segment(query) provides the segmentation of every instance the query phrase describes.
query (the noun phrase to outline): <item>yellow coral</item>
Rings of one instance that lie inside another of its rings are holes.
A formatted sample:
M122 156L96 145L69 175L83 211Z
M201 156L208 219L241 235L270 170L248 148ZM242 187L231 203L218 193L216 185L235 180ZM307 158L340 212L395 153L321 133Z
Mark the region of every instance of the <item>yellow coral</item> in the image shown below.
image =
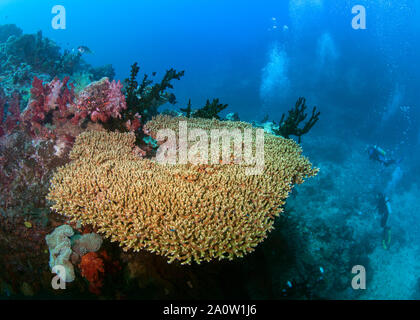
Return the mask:
M60 168L53 177L48 198L54 202L53 209L75 221L79 221L83 224L91 224L112 241L117 241L124 250L132 249L136 251L143 249L168 257L168 262L178 260L183 264L219 259L241 257L252 250L267 237L267 233L273 229L274 216L278 216L294 183L302 183L304 178L316 175L318 169L311 167L309 160L301 155L301 148L291 140L265 134L264 147L265 167L262 175L245 175L243 166L232 164L186 164L162 165L151 159L140 159L133 152L135 138L133 134L90 131L78 136L70 156L72 162ZM198 119L174 118L166 116L159 116L147 123L146 130L153 134L161 128L170 128L176 131L180 120L188 121L188 128L202 128L206 130L217 128L252 128L248 123Z

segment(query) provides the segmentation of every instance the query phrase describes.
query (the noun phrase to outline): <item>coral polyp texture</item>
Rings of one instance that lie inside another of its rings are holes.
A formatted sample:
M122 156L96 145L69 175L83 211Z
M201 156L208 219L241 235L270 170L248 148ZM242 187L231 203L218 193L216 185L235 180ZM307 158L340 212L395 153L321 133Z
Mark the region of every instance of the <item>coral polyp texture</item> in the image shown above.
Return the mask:
M100 131L86 131L78 136L70 154L71 162L58 169L52 180L48 198L53 201L53 209L74 221L95 226L99 232L119 243L124 249L138 251L143 249L167 257L169 263L177 260L182 264L220 259L241 257L250 252L267 237L267 233L273 229L274 218L280 214L286 199L294 184L302 183L305 178L317 175L318 169L313 167L307 158L301 155L302 149L291 140L269 134L264 134L264 169L261 175L246 175L244 166L235 163L201 164L162 164L153 159L142 159L136 155L134 134ZM187 121L188 128L202 128L208 132L212 129L238 129L253 128L249 123L201 119L189 119L182 117L157 116L146 124L145 129L155 137L158 129L172 129L178 133L179 121Z

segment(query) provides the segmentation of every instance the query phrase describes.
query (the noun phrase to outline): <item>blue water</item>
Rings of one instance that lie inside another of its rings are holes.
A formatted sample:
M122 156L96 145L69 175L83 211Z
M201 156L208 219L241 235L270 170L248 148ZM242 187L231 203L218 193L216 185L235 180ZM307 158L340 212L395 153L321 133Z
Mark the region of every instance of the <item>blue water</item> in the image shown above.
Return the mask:
M415 102L415 90L419 71L414 67L419 48L414 36L419 32L418 7L410 1L378 1L373 4L369 1L243 1L239 2L213 1L157 1L152 3L144 1L62 1L67 13L66 30L54 30L51 26L51 9L56 1L17 1L2 1L0 23L15 23L27 33L33 33L41 29L44 35L51 38L64 48L73 48L86 43L96 54L86 57L87 62L97 65L112 63L116 70L116 78L123 79L128 76L130 63L139 60L143 72L163 71L170 67L187 70L184 80L177 85L178 101L185 104L189 97L200 106L207 97L216 96L230 104L232 110L240 112L244 119L252 119L255 115L255 107L261 109L264 101L273 117L279 117L295 99L296 94L306 95L312 102L335 110L338 102L342 110L352 109L354 114L366 109L379 111L390 102L398 84L405 89L404 104L410 105ZM270 75L263 71L266 66L277 68L286 68L280 76L291 82L292 88L272 87L273 93L264 93L261 87ZM351 6L364 3L367 7L367 29L355 31L351 27ZM275 63L270 64L270 51L275 46L283 53ZM264 95L275 96L273 101L267 101ZM285 33L283 25L290 27ZM361 124L352 122L350 127Z
M161 77L167 69L185 70L185 76L174 84L178 104L160 107L178 110L191 98L193 106L202 106L208 98L216 97L229 106L221 115L236 111L243 121L261 120L267 114L270 121L279 121L282 114L292 107L299 96L306 96L308 107L317 106L321 113L320 120L304 139L304 149L314 163L331 174L326 179L338 179L353 191L360 187L354 180L363 181L366 190L355 195L339 188L339 182L326 192L326 180L311 181L311 187L330 197L337 196L337 200L313 204L318 206L313 212L333 210L334 205L340 208L343 194L353 198L346 198L354 212L368 208L373 212L375 204L367 204L377 191L386 191L395 205L397 232L410 234L409 244L417 239L418 206L415 202L419 195L417 186L420 175L419 157L420 151L420 113L419 108L420 58L420 1L406 0L352 0L227 1L223 0L133 1L101 1L63 0L58 3L66 7L66 30L54 30L51 25L52 16L51 9L58 1L0 0L0 24L13 23L23 29L24 33L34 33L40 30L64 49L73 49L86 44L94 53L83 58L94 67L111 63L117 72L115 78L123 80L129 76L130 66L134 61L140 62L140 75L156 71ZM369 160L364 148L370 144L377 144L401 162L393 167L385 168ZM414 278L420 278L415 248L405 256L412 268L406 279L403 271L395 281L410 281L412 295L417 289ZM366 30L354 30L351 23L354 16L351 11L353 5L363 5L366 9ZM381 233L376 220L367 218L356 228ZM393 256L386 258L376 251L371 255L373 269L383 259L388 262ZM355 298L381 298L378 287L375 292L364 296L345 296ZM404 292L399 296L385 298L414 298ZM338 174L346 166L347 177ZM401 244L401 252L408 249ZM375 274L386 271L375 269Z

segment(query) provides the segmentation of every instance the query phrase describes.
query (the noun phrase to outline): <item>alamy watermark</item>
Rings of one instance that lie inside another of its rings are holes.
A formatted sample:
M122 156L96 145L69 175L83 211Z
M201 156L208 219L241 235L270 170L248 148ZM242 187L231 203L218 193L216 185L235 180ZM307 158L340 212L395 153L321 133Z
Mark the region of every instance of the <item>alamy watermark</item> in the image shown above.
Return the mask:
M64 266L60 265L55 265L52 269L52 273L54 273L56 274L53 278L51 282L51 284L52 288L56 290L61 289L66 289L66 270Z
M195 165L204 164L233 164L246 166L245 171L245 175L258 175L263 173L264 167L264 129L243 128L243 132L240 128L228 129L210 129L210 138L207 130L199 128L187 129L187 121L179 121L178 139L175 131L170 129L162 129L158 131L156 137L157 141L164 141L158 149L156 156L156 162L163 164L185 164L190 163ZM255 130L255 148L253 148L253 133Z
M352 274L356 274L355 275L352 279L351 285L354 290L365 289L366 289L366 271L364 266L360 265L354 265L352 269Z
M352 7L352 14L356 14L353 18L351 22L352 28L356 30L361 29L366 29L366 10L364 6L362 5L356 5Z
M60 5L56 5L52 7L52 9L51 13L56 15L52 18L51 24L53 29L57 29L55 30L62 29L66 29L66 11L64 6Z

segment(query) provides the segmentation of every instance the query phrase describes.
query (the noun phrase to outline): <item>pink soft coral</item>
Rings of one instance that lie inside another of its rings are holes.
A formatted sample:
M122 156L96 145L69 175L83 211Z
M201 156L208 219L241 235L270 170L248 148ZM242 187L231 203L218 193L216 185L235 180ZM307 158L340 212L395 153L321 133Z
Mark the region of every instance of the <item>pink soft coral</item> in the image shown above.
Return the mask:
M75 97L73 84L70 84L70 90L67 85L70 77L65 77L61 82L57 77L50 82L45 84L39 78L35 77L32 83L31 94L31 98L27 107L23 113L23 120L29 125L29 129L33 137L48 138L54 138L55 134L44 126L48 115L51 115L55 121L61 122L65 122L70 115L72 115L71 106Z
M75 116L72 120L73 122L77 122L89 116L92 122L96 122L100 121L103 123L107 122L110 118L121 118L121 111L127 108L124 95L123 95L121 90L123 86L120 81L116 82L114 79L111 83L107 77L92 83L85 88L79 95L76 106L77 110Z

